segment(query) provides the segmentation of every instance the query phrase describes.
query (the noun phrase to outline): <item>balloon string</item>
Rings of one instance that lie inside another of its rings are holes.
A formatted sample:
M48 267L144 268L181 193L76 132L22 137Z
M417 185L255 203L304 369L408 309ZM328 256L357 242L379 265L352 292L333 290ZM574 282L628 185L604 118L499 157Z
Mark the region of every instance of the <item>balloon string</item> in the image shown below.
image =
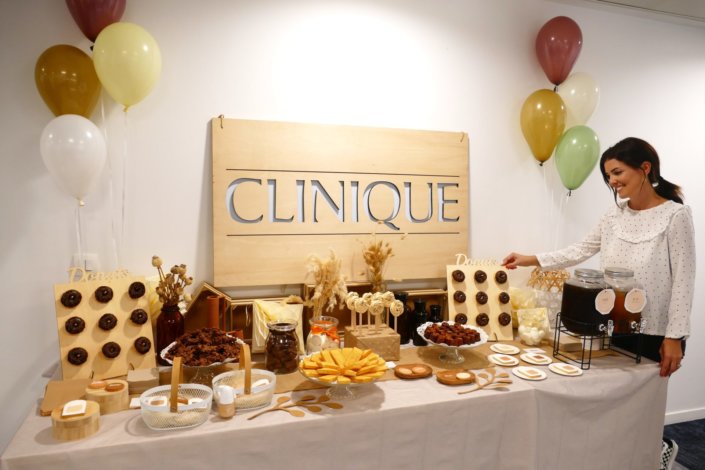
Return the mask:
M126 220L126 203L127 181L128 146L129 138L129 131L127 110L125 108L124 113L124 125L125 135L123 149L123 171L122 192L121 223L120 252L124 251L125 244Z
M81 268L85 268L85 264L83 252L83 237L82 216L81 209L84 204L82 200L78 200L78 203L76 209L76 232L77 242L78 260Z
M116 236L117 230L115 220L115 207L114 184L113 170L110 155L109 155L107 159L108 175L109 179L108 183L108 187L110 210L111 234L115 266L117 268L121 266L120 257ZM101 94L100 105L101 103L101 117L103 125L103 130L107 148L109 149L108 127L105 115L104 98L104 90Z

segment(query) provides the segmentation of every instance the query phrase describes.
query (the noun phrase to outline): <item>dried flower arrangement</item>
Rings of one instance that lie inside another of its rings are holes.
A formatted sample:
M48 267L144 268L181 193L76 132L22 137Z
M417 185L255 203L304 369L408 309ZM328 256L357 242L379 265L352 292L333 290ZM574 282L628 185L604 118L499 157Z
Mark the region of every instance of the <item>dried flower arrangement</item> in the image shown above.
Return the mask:
M387 242L377 241L374 234L372 238L363 248L363 258L367 266L367 276L372 285L372 292L382 292L386 291L386 283L384 279L384 270L387 260L394 255L391 245Z
M337 258L336 253L330 249L331 256L327 259L322 259L315 254L309 255L307 266L307 278L312 277L314 284L314 288L310 297L306 299L305 305L313 308L313 318L321 317L324 307L329 311L336 307L336 299L339 304L343 304L347 292L347 288L341 272L341 260Z
M186 275L186 264L174 265L166 275L162 269L163 261L156 255L152 257L152 265L157 268L159 276L159 281L156 290L160 300L164 306L169 306L176 305L185 297L184 288L192 284L193 278Z

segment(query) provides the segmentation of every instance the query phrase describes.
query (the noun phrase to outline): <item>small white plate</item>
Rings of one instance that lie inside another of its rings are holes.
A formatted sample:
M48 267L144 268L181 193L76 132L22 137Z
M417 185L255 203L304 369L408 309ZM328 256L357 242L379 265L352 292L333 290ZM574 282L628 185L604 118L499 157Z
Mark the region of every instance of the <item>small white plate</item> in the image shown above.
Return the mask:
M512 355L517 354L521 351L519 348L513 345L500 343L495 343L490 346L491 350L497 353L501 354Z
M538 365L547 365L552 363L554 361L550 357L543 354L530 354L526 353L519 356L524 361L531 364Z
M530 380L537 381L542 380L547 378L547 374L542 370L532 367L523 366L519 366L512 369L512 373L516 376L525 380Z
M488 360L495 364L502 366L514 366L519 364L519 360L515 357L503 354L492 354L487 356Z
M559 363L551 363L548 367L551 371L557 374L565 376L579 376L583 374L583 370L575 366L569 364Z
M543 354L546 352L541 348L524 348L523 352L530 354Z

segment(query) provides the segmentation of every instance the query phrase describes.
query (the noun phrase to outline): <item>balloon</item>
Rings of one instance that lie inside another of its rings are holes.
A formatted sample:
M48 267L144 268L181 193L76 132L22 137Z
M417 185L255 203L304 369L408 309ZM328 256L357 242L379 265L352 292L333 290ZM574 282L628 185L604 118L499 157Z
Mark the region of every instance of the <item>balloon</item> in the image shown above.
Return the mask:
M570 72L580 52L582 45L582 33L576 22L570 18L563 16L558 16L545 23L538 33L535 44L535 48L538 59L547 77L551 83L558 85L564 81Z
M49 48L40 55L35 66L35 83L42 98L52 112L57 116L65 114L77 114L89 118L100 95L101 87L90 57L78 48L68 45L57 45Z
M557 87L557 92L561 97L566 105L567 115L566 128L586 124L593 113L599 101L599 87L593 78L585 73L579 72L570 75L562 84Z
M534 156L541 164L550 158L554 148L565 128L566 111L564 103L558 94L550 90L544 89L533 92L525 101L521 110L520 121L523 134Z
M161 70L161 57L159 48L153 37L140 26L130 23L119 22L106 27L97 37L93 50L93 58L95 67L99 80L113 99L124 106L126 111L131 105L136 104L149 94L159 77Z
M66 3L73 18L85 36L93 42L94 42L101 31L109 25L119 21L123 15L126 5L126 0L66 0Z
M60 186L68 193L80 201L88 194L97 180L104 165L107 151L105 141L101 132L92 122L82 116L67 114L55 118L47 124L41 135L40 142L40 152L45 165Z
M600 146L598 137L592 129L586 126L578 125L567 130L563 135L557 145L555 161L562 183L567 189L572 190L576 189L585 181L596 165L599 156Z

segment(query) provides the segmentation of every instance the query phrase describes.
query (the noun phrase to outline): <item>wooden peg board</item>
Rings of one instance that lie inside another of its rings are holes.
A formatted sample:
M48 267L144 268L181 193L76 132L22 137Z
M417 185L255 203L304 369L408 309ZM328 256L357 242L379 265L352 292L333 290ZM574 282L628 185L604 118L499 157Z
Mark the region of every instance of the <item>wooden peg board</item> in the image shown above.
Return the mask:
M60 362L64 379L89 378L98 379L109 378L126 375L129 369L142 369L156 367L155 345L149 313L148 295L146 293L139 298L133 299L128 295L128 289L133 282L141 282L146 286L145 278L126 275L120 277L98 280L93 280L54 285L55 305L60 352ZM77 365L71 364L68 360L69 351L79 346L88 352L87 360L83 364ZM78 291L81 295L80 303L72 308L64 306L61 301L62 294L71 289ZM85 327L80 333L72 334L67 332L66 321L72 317L80 317L85 323ZM121 348L119 355L111 360L102 353L102 346L108 342L116 342ZM118 319L115 327L107 331L99 327L99 320L105 313L111 313ZM96 289L101 286L109 286L113 292L113 298L105 303L98 302L95 295ZM149 351L144 354L138 353L133 342L140 337L145 337L152 343ZM148 314L145 324L137 324L130 320L131 313L136 309L142 309Z
M500 294L509 295L509 286L507 273L501 265L488 261L469 260L465 265L447 265L448 303L449 320L454 322L456 315L463 313L467 316L467 324L478 326L488 334L490 341L504 341L513 339L513 333L511 321L511 300L504 304L500 300ZM484 326L478 325L477 318L482 312L490 318L488 324ZM487 296L487 302L481 305L476 298L478 292L484 292ZM506 326L499 323L499 316L504 313L509 314L509 322ZM474 277L478 271L484 272L487 277L479 283ZM464 277L462 281L455 280L453 274L456 270L463 273ZM456 301L456 292L461 292L465 294L465 302ZM497 273L504 273L504 282L498 282Z

